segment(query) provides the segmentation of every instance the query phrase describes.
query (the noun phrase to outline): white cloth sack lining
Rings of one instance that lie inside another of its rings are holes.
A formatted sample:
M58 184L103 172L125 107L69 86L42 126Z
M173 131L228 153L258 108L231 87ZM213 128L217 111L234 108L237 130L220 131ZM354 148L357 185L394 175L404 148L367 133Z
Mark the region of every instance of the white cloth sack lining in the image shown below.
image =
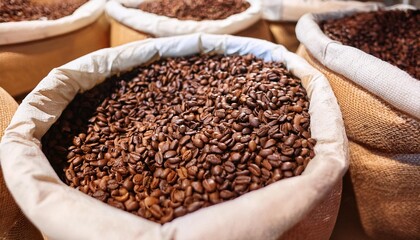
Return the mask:
M179 20L175 18L171 18L150 13L141 10L136 7L144 0L112 0L106 3L106 12L110 17L123 24L129 27L142 32L150 34L156 37L163 37L197 33L230 34L234 34L251 26L261 18L261 8L259 0L246 0L250 3L250 7L242 13L235 14L223 20L205 20L201 21L185 20Z
M92 23L102 14L105 7L106 0L91 0L81 6L71 15L55 20L40 20L28 21L12 22L0 23L0 45L13 44L48 38L51 37L67 33L84 27Z
M365 3L356 1L330 0L262 0L262 6L263 18L267 20L274 21L291 21L296 22L302 16L307 13L317 13L347 9L350 9L364 7L362 8L369 7L373 10L382 5L381 3L367 2Z
M302 219L327 195L341 178L348 167L347 156L347 141L341 114L336 99L326 78L298 56L288 51L283 47L266 41L223 35L194 34L185 36L145 40L109 49L105 49L94 52L53 70L22 102L7 129L0 145L0 159L7 185L19 205L31 221L50 239L241 239L276 239ZM160 57L181 56L210 52L245 55L251 53L267 61L284 61L290 71L302 80L310 98L310 107L312 136L318 140L315 149L316 155L302 175L297 177L281 180L266 187L246 194L236 199L202 209L174 220L163 225L158 224L110 206L64 184L57 176L41 149L40 139L57 119L76 94L92 88L113 74L128 70L143 63L147 63Z
M369 9L357 10L341 11L322 14L307 14L300 19L296 28L296 34L299 40L318 61L331 70L342 75L390 104L400 110L410 115L420 119L420 81L412 77L406 72L380 59L353 47L344 45L337 41L331 39L323 33L318 24L322 20L347 16L357 12L368 11ZM399 9L408 8L412 7L398 6ZM386 9L397 9L394 7Z

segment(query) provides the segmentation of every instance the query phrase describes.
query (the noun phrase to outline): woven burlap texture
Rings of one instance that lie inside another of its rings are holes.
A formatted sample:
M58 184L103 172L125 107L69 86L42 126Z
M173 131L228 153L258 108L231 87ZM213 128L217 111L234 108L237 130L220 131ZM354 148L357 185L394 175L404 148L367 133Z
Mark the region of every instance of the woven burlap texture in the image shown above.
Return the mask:
M350 146L350 171L362 224L364 229L369 236L376 239L416 239L420 234L420 208L418 203L420 188L418 184L420 180L420 134L420 121L407 115L392 107L381 99L358 86L342 76L330 70L321 64L301 46L297 53L304 57L309 63L326 76L330 83L338 100L343 116L348 138L353 142Z
M324 66L319 62L305 50L299 50L299 54L303 56L309 63L323 73L328 79L339 102L345 123L346 131L348 138L360 143L367 147L390 153L420 153L420 120L406 114L393 107L378 97L370 93L339 74L332 71Z
M32 225L22 213L7 189L3 176L3 174L0 167L0 240L29 239L42 239L42 237L38 230ZM14 100L5 90L0 87L0 140L3 135L5 129L8 125L18 105Z
M367 234L375 239L387 239L391 240L398 239L412 240L419 239L420 233L420 207L419 202L420 184L420 154L386 154L367 149L356 143L350 141L350 173L361 218L362 224Z

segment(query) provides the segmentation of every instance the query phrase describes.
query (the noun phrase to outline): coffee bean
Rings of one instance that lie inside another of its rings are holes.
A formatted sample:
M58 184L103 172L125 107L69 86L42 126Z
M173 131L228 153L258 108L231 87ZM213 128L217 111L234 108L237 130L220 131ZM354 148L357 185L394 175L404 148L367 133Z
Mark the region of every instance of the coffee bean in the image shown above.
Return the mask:
M211 173L216 176L222 175L220 174L223 172L223 168L219 165L214 166L211 170Z
M211 178L209 179L205 179L202 183L202 185L206 191L211 193L211 192L215 191L217 186L216 182L212 179Z
M270 139L265 143L263 148L266 149L271 147L277 144L277 141L273 139Z
M196 176L198 171L198 167L196 166L192 166L188 168L187 171L188 175L192 177L195 177Z
M263 160L261 164L262 166L263 167L268 170L272 170L272 166L268 160Z
M149 210L155 218L160 219L163 215L163 213L159 205L155 204L156 205L152 205Z
M266 158L271 161L280 161L281 159L281 155L280 155L276 153L274 154L268 155Z
M247 176L239 176L235 179L235 183L240 184L246 185L250 183L251 181L251 177Z
M250 164L248 168L248 169L252 174L256 176L260 176L261 174L261 169L255 164Z
M285 171L284 170L283 175L285 178L289 178L294 176L292 171Z
M173 190L171 194L171 201L174 202L183 202L185 198L185 192L181 190Z
M180 179L186 179L188 176L188 170L184 167L179 167L181 168L177 169L177 174L179 178Z
M211 154L207 156L207 161L214 165L216 165L221 164L221 160L219 156L218 158L218 156L214 154Z
M224 169L229 173L233 173L235 171L235 167L236 168L234 163L230 161L228 161L224 163Z
M129 191L133 189L134 188L134 184L130 179L126 179L123 184L123 187L127 189Z
M172 150L168 151L165 152L163 157L166 159L171 158L177 155L176 151Z
M213 204L215 204L220 202L220 198L219 193L217 190L216 192L210 193L209 196L209 201Z
M163 15L172 18L176 18L182 20L192 20L196 21L207 20L217 20L224 19L232 15L245 11L250 5L248 2L244 1L230 0L226 0L222 2L214 0L196 0L193 2L182 0L159 0L152 3L146 2L142 3L137 7L144 11L153 13L159 15ZM241 68L237 69L236 66L232 69L231 74L240 73L246 73L246 68ZM207 79L201 79L200 84L204 85L208 84ZM213 70L216 66L213 62L209 66L209 70ZM218 112L216 113L220 114L222 113Z
M213 153L221 154L225 152L217 146L216 145L212 145L210 148L210 152Z
M164 216L161 217L160 221L161 223L165 223L171 221L174 217L174 212L173 208L167 208L162 212L164 212Z
M281 166L281 170L285 171L294 169L295 167L295 163L289 162L284 162Z
M183 161L190 161L192 159L193 155L192 151L190 150L186 150L182 155L182 157L181 157Z
M191 138L191 136L187 135L186 135L182 137L179 142L180 145L185 145L187 142L188 144L188 142Z
M194 191L201 193L203 193L204 189L202 184L199 182L194 182L190 185L193 187Z
M124 205L128 212L129 211L136 211L139 207L139 203L133 199L129 199L131 200L126 200L128 201L124 202Z
M268 156L273 154L273 150L271 149L262 149L259 153L260 156L264 158L267 157L268 157Z
M266 63L250 55L245 57L237 56L203 55L183 58L167 58L136 68L131 72L112 77L93 89L77 96L42 139L44 152L60 175L67 184L106 203L162 224L192 211L235 198L250 191L261 188L284 178L300 175L314 154L315 139L310 137L309 102L299 80L290 75L282 64L272 62ZM256 74L252 78L246 74Z
M177 178L177 173L173 171L169 172L166 178L166 180L168 183L172 183L176 182Z
M203 202L195 202L191 203L189 206L188 204L187 211L189 212L193 212L199 209L203 204Z
M225 151L227 148L226 144L222 143L217 143L217 146L220 150Z
M193 138L192 141L194 146L198 148L203 148L204 146L204 144L202 140L198 138Z
M257 147L257 143L256 145L255 141L251 140L248 145L249 150L252 152L256 151Z
M270 128L269 126L264 126L260 127L256 133L259 137L263 137L267 135Z
M182 206L179 207L174 210L174 216L176 217L180 217L185 215L185 213L186 215L188 211Z
M249 123L252 127L256 127L255 128L260 126L260 120L256 117L252 115L249 117Z
M230 149L233 151L242 151L244 149L245 145L241 143L237 143Z
M294 171L294 175L296 176L301 175L304 169L305 168L301 165L297 167Z
M236 194L228 190L222 190L220 193L220 197L224 199L230 199L234 197L235 197Z
M230 157L230 161L236 162L240 160L242 156L241 155L241 154L237 152L233 152L235 153L232 153Z
M8 22L25 21L37 20L44 19L53 20L61 18L70 15L82 5L88 1L86 0L81 0L65 2L41 2L26 0L4 0L0 6L0 23Z
M368 12L361 12L339 18L333 18L319 22L322 30L329 37L346 45L357 48L380 59L400 68L418 80L420 79L420 72L418 69L418 55L420 47L418 40L420 33L418 26L420 19L419 10L383 10Z

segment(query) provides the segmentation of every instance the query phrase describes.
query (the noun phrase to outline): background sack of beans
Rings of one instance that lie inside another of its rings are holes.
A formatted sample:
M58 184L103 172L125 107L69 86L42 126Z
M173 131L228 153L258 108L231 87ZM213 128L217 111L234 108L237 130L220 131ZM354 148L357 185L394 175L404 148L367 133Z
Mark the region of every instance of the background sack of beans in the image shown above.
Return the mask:
M370 2L366 3L358 1L336 1L314 0L310 1L304 0L262 0L262 6L263 18L268 22L270 30L276 43L284 45L289 50L295 52L299 46L299 42L296 36L295 31L296 24L300 17L307 13L318 13L330 11L359 8L368 8L374 10L378 8L382 4Z
M115 48L100 50L75 60L54 70L27 96L19 107L0 145L0 158L8 187L25 214L48 238L71 239L89 239L93 238L114 239L278 239L282 234L285 238L304 239L309 236L313 239L328 239L334 225L338 210L341 193L341 179L347 168L347 140L339 107L326 78L299 57L287 51L284 47L260 40L223 35L194 34L184 36L144 40ZM302 175L276 182L232 200L201 209L161 225L110 206L64 184L59 178L42 151L40 139L59 117L62 112L78 92L84 92L102 82L111 75L129 70L141 64L147 64L162 57L188 56L197 53L210 53L247 55L251 53L267 61L282 61L294 75L301 79L310 99L311 129L313 138L317 140L315 147L315 157L310 161Z
M0 205L2 206L0 209L0 239L43 239L40 233L23 214L11 195L6 186L0 166ZM3 135L4 131L9 124L12 117L16 110L18 105L10 95L5 90L0 87L0 140Z
M103 14L106 0L91 0L80 7L71 15L54 20L38 20L0 23L0 85L9 93L14 96L26 93L33 89L38 83L50 70L76 58L93 51L109 46L109 24L106 20ZM42 0L42 2L53 2L53 0Z
M418 200L420 173L420 81L412 77L406 72L382 60L353 47L343 45L337 41L333 41L322 32L318 24L322 20L340 17L355 13L354 11L323 14L309 14L302 17L299 21L296 29L298 38L303 43L298 52L313 66L324 74L330 82L342 110L347 134L350 142L350 173L362 225L366 233L371 237L377 239L417 239L420 234L420 224Z
M196 33L227 34L233 34L239 36L252 37L267 40L271 40L271 36L268 26L261 18L261 8L260 3L256 0L248 0L250 7L243 12L231 15L227 18L219 20L204 20L200 21L186 20L181 20L158 15L143 11L138 9L138 5L145 1L142 0L111 0L106 5L106 12L110 19L111 25L111 46L116 46L130 42L144 39L150 37L164 37L173 36Z

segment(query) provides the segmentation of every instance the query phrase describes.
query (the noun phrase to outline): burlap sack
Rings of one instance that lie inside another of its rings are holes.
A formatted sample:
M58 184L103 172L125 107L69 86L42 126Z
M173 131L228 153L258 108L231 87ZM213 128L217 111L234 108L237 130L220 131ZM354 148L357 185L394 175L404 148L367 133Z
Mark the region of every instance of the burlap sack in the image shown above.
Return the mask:
M303 239L313 234L316 239L328 239L335 221L341 192L341 179L347 168L347 143L341 115L336 100L326 79L299 57L287 51L284 47L260 40L238 37L201 34L145 40L115 48L101 50L85 56L53 70L27 97L19 107L0 145L0 159L4 170L6 183L24 212L49 239L277 239L283 235L299 239ZM161 57L174 56L181 56L209 52L229 54L253 54L268 61L283 61L290 71L302 80L310 98L310 107L312 136L318 141L315 149L316 155L301 176L282 180L233 200L202 209L162 225L144 219L112 207L65 185L60 180L43 153L40 146L40 139L61 114L64 109L77 93L91 88L103 81L109 76ZM289 229L300 223L293 231Z
M273 36L273 40L277 43L285 46L290 51L295 52L299 46L299 42L296 36L295 31L296 23L300 17L307 13L318 13L348 9L361 8L370 8L373 10L378 8L381 4L372 2L364 3L357 1L346 1L340 0L338 1L324 0L262 0L262 5L263 19L265 19L269 25L270 30Z
M418 202L420 189L419 183L420 173L420 82L403 71L391 65L357 49L343 45L326 37L318 27L317 22L326 18L343 16L352 12L306 15L299 20L297 27L297 36L304 46L298 52L313 66L324 74L330 82L341 107L348 137L351 142L350 172L363 228L370 237L377 239L417 239L420 234L420 210Z
M109 25L103 15L103 11L105 4L105 0L92 0L83 5L71 15L60 19L48 21L28 21L4 23L0 23L0 85L13 96L15 96L26 93L32 90L38 83L50 70L76 58L93 51L109 46Z
M143 0L111 0L106 5L106 12L110 19L111 27L111 46L118 46L127 43L152 37L164 37L181 35L201 32L205 33L224 34L232 34L239 36L258 38L271 41L272 39L267 23L261 19L261 10L260 3L256 0L247 0L251 5L247 10L241 13L233 15L224 20L185 21L158 15L148 13L136 8Z
M5 184L0 165L0 217L0 239L16 240L21 239L42 239L42 237L38 230L36 229L22 213L10 194ZM5 129L9 124L12 117L18 106L12 97L0 87L0 140L2 137Z

